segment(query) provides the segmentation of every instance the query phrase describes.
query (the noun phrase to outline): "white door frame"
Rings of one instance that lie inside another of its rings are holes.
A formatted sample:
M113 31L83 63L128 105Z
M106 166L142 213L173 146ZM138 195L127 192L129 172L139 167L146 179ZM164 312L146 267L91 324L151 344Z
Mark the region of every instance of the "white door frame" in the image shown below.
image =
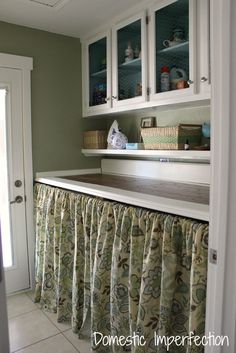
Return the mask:
M211 112L212 121L211 148L211 183L210 206L210 226L209 249L215 249L217 252L217 264L208 263L208 277L207 300L206 325L206 334L213 333L216 335L229 334L223 331L223 308L224 298L226 291L224 286L227 232L228 185L229 171L229 159L230 105L230 10L231 0L211 0L211 53L212 89ZM223 352L223 347L208 347L205 348L205 353L218 353ZM230 352L233 352L234 342L233 337L230 337Z
M0 229L0 313L1 311L0 320L0 353L9 353L9 341L8 326L7 311L6 302L5 285L5 281L3 267L2 251L1 238L1 227Z
M32 153L32 142L31 119L31 71L33 68L33 59L28 57L19 56L1 53L0 54L0 67L5 68L16 69L21 70L22 74L23 119L23 142L24 164L24 170L25 192L27 196L26 203L26 217L27 239L29 259L30 285L32 288L34 284L34 233L33 210L33 176Z

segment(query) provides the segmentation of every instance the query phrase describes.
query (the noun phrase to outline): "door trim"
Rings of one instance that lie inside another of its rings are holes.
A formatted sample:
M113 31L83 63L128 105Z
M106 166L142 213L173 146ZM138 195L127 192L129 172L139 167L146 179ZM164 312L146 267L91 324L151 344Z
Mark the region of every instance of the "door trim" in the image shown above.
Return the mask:
M3 269L2 249L1 238L1 227L0 230L0 272L1 270L0 279L0 309L1 313L0 318L0 352L9 353L9 336L8 328L7 307L6 299L5 282L5 275Z
M8 54L2 53L0 53L0 66L3 68L18 69L22 70L31 71L33 68L33 59L28 57L21 56Z
M24 164L25 193L27 197L25 204L26 210L26 231L28 251L29 263L30 283L30 287L33 288L34 284L34 232L33 209L33 174L32 151L32 141L31 118L31 71L33 68L33 59L28 57L19 56L1 53L0 54L0 68L17 69L22 71L22 95L23 103L22 101L23 113L23 142Z
M211 0L211 50L212 90L211 113L212 121L211 128L212 132L211 137L211 147L212 153L210 207L210 227L209 248L217 250L217 264L208 263L207 301L206 310L206 334L214 332L216 336L228 333L223 331L223 303L226 290L224 287L226 249L227 237L227 219L228 197L229 159L229 134L230 130L229 126L230 118L230 16L230 0ZM219 346L207 346L204 353L218 353L222 352L223 348Z

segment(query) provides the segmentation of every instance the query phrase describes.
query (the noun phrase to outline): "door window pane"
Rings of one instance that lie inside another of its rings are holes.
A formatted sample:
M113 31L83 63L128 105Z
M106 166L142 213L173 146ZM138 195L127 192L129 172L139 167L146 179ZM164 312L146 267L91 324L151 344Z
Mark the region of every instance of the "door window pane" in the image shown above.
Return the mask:
M13 266L13 256L12 245L11 230L9 196L9 191L8 174L7 172L8 168L7 159L6 136L6 105L5 101L6 91L5 89L0 89L0 167L0 208L1 230L2 239L3 257L3 262L4 268L8 268Z
M142 95L142 73L141 38L141 19L140 19L118 30L117 36L118 70L118 100L122 100L136 97Z
M155 19L156 29L156 93L164 92L179 89L188 88L189 70L189 0L178 0L167 6L156 11Z
M89 45L89 106L94 106L106 103L107 91L107 39L106 37L98 41Z

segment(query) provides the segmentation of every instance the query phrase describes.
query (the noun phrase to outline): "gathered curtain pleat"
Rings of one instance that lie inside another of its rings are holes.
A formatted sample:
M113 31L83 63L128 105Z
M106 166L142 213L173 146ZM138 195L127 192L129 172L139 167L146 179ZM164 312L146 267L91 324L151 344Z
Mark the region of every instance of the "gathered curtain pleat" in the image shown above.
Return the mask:
M156 336L188 336L192 331L195 335L204 336L205 324L207 272L208 244L208 224L203 222L112 202L37 183L35 187L36 255L36 285L35 298L45 309L56 313L58 321L71 321L74 332L79 333L85 322L88 314L91 318L91 343L94 351L101 353L119 352L148 353L167 352L165 344L157 344ZM136 335L132 345L128 344L124 347L118 344L107 345L95 339L95 332L99 333L98 337L112 336L125 337ZM172 345L169 352L176 353L199 353L204 351L203 346L187 345L182 346ZM138 344L137 337L145 337L145 346Z

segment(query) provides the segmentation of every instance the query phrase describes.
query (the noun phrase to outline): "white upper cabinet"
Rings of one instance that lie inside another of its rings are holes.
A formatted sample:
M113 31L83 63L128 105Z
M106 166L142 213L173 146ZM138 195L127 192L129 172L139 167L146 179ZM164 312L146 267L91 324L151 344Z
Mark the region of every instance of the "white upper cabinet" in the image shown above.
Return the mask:
M143 12L135 16L114 26L112 32L112 59L113 57L112 66L112 103L113 107L128 106L126 105L141 103L147 101L147 44L146 21L146 12Z
M101 34L84 43L83 48L82 66L83 86L82 90L83 96L83 115L93 115L100 112L105 112L111 109L111 38L110 31Z
M167 0L158 3L157 5L150 9L150 16L151 16L149 41L150 55L150 100L164 101L175 100L187 100L192 99L193 95L197 92L196 75L196 16L196 0Z
M89 116L156 106L200 101L210 99L210 0L161 0L143 11L123 21L115 22L110 26L110 30L83 42L83 116Z
M83 72L83 115L87 116L101 114L105 114L121 107L128 107L132 104L143 103L147 101L147 81L148 77L147 70L147 42L146 19L146 10L132 17L115 25L112 30L98 35L83 43L82 74ZM112 33L112 48L111 45L111 31Z

